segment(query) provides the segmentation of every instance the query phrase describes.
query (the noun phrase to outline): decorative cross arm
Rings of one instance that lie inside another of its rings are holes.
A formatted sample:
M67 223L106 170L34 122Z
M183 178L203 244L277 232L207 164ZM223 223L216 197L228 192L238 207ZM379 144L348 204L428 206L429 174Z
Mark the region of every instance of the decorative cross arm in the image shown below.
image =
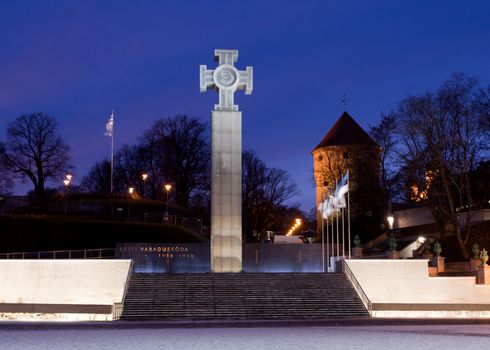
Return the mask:
M208 88L213 88L219 92L219 104L215 105L215 110L225 110L238 111L238 106L234 104L234 94L236 90L245 90L245 95L250 95L253 90L253 67L248 66L245 71L240 71L233 65L238 59L238 50L225 50L215 49L215 59L219 64L217 68L213 70L208 70L205 64L200 66L200 89L201 93L206 92Z

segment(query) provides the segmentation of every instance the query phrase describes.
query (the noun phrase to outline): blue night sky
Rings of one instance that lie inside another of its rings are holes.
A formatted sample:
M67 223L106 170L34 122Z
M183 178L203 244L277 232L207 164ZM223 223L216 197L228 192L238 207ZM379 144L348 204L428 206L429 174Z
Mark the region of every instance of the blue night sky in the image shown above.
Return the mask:
M231 1L1 1L0 13L0 139L4 139L6 123L24 113L42 111L57 118L62 135L72 147L75 183L81 179L95 162L110 155L110 139L103 136L111 108L116 110L115 138L116 146L132 142L158 118L183 113L208 121L217 94L211 91L201 95L199 91L199 63L214 67L213 52L215 48L239 49L238 68L243 69L248 65L254 66L254 91L250 97L238 91L236 101L243 113L243 147L255 150L268 165L287 170L300 187L302 195L293 199L306 210L314 208L313 165L310 153L343 111L342 96L347 94L347 110L365 129L378 122L381 112L388 112L406 95L434 88L452 73L459 71L479 76L484 83L490 83L490 3L486 1L399 1L393 0L365 1ZM32 186L22 185L17 187L16 193L23 193Z

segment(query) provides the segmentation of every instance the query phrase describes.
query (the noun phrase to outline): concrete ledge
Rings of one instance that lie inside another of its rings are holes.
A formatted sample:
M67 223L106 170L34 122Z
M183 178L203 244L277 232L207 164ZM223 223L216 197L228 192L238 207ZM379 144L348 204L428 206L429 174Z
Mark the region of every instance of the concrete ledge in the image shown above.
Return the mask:
M77 313L100 314L112 314L113 310L113 305L91 305L69 304L26 304L4 303L0 303L0 313Z
M413 304L395 303L374 303L370 305L372 306L372 311L490 311L490 304L435 304L417 303Z
M122 304L127 286L131 273L131 260L1 260L0 265L0 319L9 320L66 320L77 321L117 319L122 311Z

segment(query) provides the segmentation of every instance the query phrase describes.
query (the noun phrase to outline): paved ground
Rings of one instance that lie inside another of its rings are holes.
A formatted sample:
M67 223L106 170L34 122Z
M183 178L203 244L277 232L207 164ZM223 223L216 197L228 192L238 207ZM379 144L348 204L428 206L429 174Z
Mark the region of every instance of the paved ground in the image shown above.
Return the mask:
M490 342L490 322L448 320L450 321L370 320L340 320L334 321L329 320L318 322L297 322L293 321L281 322L200 323L173 324L156 322L132 323L124 322L102 323L26 323L0 322L0 349L51 349L55 350L80 349L197 349L201 350L232 349L256 350L265 349L358 349L369 350L374 349L421 350L456 349L460 350L487 347Z

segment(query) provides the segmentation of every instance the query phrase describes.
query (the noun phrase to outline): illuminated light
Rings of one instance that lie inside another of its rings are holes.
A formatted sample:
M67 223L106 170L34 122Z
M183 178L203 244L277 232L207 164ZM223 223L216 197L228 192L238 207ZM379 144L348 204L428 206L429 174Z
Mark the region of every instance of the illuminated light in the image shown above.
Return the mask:
M426 241L426 238L422 236L421 236L417 238L418 242L423 243Z
M133 194L134 190L134 187L129 187L128 190L129 194Z
M147 177L148 179L148 174L147 173L143 173L141 176L142 180L145 181L146 181Z
M173 187L169 184L167 184L164 186L167 192L171 190L170 189Z
M391 230L393 229L394 219L393 215L389 215L388 217L387 215L387 220L389 225L389 229Z
M68 186L70 184L70 180L66 179L63 181L63 182L65 186Z
M72 175L71 174L67 174L66 177L67 180L70 181L72 180Z

